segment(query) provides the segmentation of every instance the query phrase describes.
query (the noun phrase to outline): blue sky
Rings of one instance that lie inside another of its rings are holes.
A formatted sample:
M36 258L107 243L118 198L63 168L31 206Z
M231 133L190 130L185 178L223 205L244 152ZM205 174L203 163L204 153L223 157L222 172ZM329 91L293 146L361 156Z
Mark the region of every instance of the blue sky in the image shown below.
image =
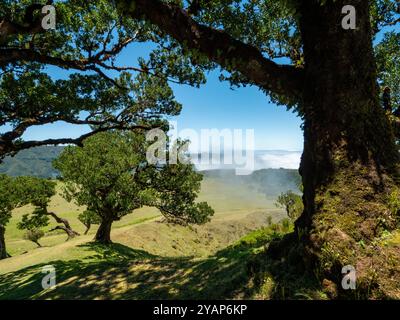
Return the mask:
M269 98L255 87L240 88L232 90L228 83L218 81L218 71L213 71L208 76L208 82L199 89L184 85L178 85L172 84L177 100L183 104L183 110L180 116L176 117L178 131L189 128L198 131L202 129L254 129L255 137L255 148L259 150L280 150L301 151L303 147L303 134L300 128L301 119L291 112L287 111L285 107L275 105L269 102ZM76 126L58 122L53 124L28 129L23 138L27 140L40 140L49 138L76 137L89 131L88 127ZM149 44L133 44L124 50L117 59L117 65L137 65L137 58L141 56L146 57L153 46ZM50 66L48 71L56 78L65 77L68 73L64 70ZM394 30L399 32L400 26L385 29L384 31ZM380 33L375 40L375 44L383 38ZM8 129L3 127L0 132Z
M255 139L255 148L265 150L285 150L298 151L303 149L303 136L300 128L301 119L291 112L287 111L285 107L279 107L269 102L269 98L255 87L238 88L233 91L227 82L218 81L219 71L212 71L207 78L207 83L199 88L195 88L185 85L171 84L178 101L184 105L181 115L171 120L177 121L178 131L189 128L200 132L201 129L254 129ZM87 127L70 125L58 122L53 124L28 129L24 136L25 140L40 140L48 138L76 137L88 131ZM151 46L147 44L133 44L123 51L117 61L119 65L137 65L137 57L146 56L150 52ZM49 69L50 74L56 78L64 78L68 73L62 69L51 67Z
M185 86L173 86L177 99L184 105L181 115L177 117L179 130L185 128L191 128L198 130L205 128L232 129L254 129L256 149L267 149L302 150L303 139L302 132L300 128L301 121L295 114L287 111L285 107L279 107L269 102L269 98L255 87L239 88L231 91L229 84L218 80L218 72L212 72L208 78L207 84L198 89Z

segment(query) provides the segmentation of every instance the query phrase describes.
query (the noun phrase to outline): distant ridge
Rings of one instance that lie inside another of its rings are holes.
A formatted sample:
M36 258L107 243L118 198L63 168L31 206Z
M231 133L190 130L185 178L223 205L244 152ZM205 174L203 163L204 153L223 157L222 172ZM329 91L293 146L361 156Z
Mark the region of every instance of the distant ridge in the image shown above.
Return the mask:
M224 169L208 170L200 171L204 176L212 179L216 179L229 185L234 185L243 184L252 189L264 194L268 197L275 197L281 193L290 190L297 193L300 193L301 178L297 169L283 169L285 168L275 169L270 168L268 169L263 169L257 170L248 175L239 176L235 174L235 170Z
M289 189L296 190L300 181L300 177L297 169L287 169L296 167L297 158L300 158L300 152L286 151L282 150L270 151L256 151L256 164L255 171L248 176L236 176L233 168L229 166L201 167L196 168L206 176L217 178L225 181L228 183L245 183L251 185L260 191L275 194ZM65 147L63 146L42 146L19 152L15 157L6 157L0 167L0 173L4 173L12 176L35 176L45 178L56 178L60 173L52 167L52 161L57 158ZM279 167L282 165L293 162L291 158L287 158L295 156L294 165L287 165L285 169ZM268 157L267 161L263 160Z
M0 167L0 173L4 173L11 176L35 176L45 178L54 178L60 173L52 167L52 161L57 158L64 148L63 146L42 146L24 150L23 150L13 157L6 157Z

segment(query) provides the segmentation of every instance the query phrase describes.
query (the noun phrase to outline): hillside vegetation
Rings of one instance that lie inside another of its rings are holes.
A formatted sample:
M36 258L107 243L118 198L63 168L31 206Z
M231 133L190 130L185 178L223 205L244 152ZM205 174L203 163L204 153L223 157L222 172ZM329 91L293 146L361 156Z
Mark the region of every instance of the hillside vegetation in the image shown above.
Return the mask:
M6 157L0 165L0 173L4 173L11 176L35 176L45 178L55 178L59 173L52 166L52 161L60 155L64 147L60 146L42 146L24 150L23 150L13 157L10 156Z
M95 245L91 242L97 227L93 226L88 235L82 235L66 242L66 233L51 232L41 239L42 248L38 248L32 243L23 239L23 231L17 229L16 225L24 213L30 210L29 206L15 210L11 222L7 225L6 239L11 258L0 261L0 299L19 298L115 298L205 298L211 294L216 297L224 291L224 295L232 295L237 281L242 282L247 271L247 260L243 258L264 246L259 243L236 251L231 248L241 237L268 224L268 216L272 216L272 221L277 222L285 216L284 211L275 207L274 203L262 193L248 188L243 184L228 184L222 178L205 176L198 201L208 201L216 212L211 222L203 226L187 227L165 223L155 208L144 208L137 210L116 222L112 232L113 244L111 248ZM50 209L69 221L74 229L82 234L85 228L77 219L77 215L85 209L65 201L60 194L62 184L58 183L59 194L51 199ZM43 277L40 269L47 264L55 266L57 273L58 290L51 293L42 291L39 279ZM116 283L126 276L133 282L126 287L121 283ZM101 282L111 278L115 279L106 285ZM203 284L198 283L201 276L205 278ZM206 286L199 291L195 286ZM211 283L206 283L209 276ZM76 278L82 279L75 283Z

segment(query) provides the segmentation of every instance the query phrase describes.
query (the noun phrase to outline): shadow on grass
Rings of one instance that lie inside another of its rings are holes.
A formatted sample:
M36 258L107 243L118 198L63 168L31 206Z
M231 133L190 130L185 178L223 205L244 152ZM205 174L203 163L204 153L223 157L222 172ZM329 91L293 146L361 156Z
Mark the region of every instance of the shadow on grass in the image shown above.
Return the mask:
M280 275L279 269L281 265L269 262L268 257L262 248L266 243L271 241L271 235L239 241L237 244L228 247L205 259L196 259L192 257L169 258L153 255L145 251L135 249L119 244L113 244L109 246L91 243L81 245L83 250L90 250L93 254L81 260L61 261L59 260L22 269L18 271L0 275L0 299L216 299L245 298L252 297L254 293L259 291L267 275L276 279L272 293L268 298L286 298L286 294L281 292L282 288L288 287L297 280ZM57 286L53 289L43 290L41 285L42 279L46 274L41 272L44 265L51 265L55 267ZM300 285L308 286L308 282Z
M229 247L206 259L197 260L192 257L167 258L153 255L145 251L135 249L119 244L114 244L107 246L91 243L81 245L83 250L90 250L93 254L81 260L63 261L59 260L33 266L5 274L0 276L0 299L148 299L217 299L233 297L238 291L243 289L249 280L246 271L246 256L251 255L251 250L255 245L240 248L234 247ZM57 286L53 289L43 290L41 284L42 280L46 273L42 273L42 268L46 265L51 265L55 267Z

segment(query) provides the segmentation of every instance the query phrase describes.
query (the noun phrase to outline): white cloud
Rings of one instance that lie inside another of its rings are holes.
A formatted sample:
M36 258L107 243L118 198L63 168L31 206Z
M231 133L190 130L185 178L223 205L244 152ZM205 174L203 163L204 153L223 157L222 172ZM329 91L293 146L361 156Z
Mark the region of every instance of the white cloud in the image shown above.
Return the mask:
M296 152L284 151L265 151L264 154L258 156L258 158L256 161L256 165L257 169L266 168L281 168L294 169L298 169L300 164L301 152L295 151Z
M254 168L254 170L266 169L271 168L276 169L280 168L293 169L298 169L300 164L300 160L302 152L301 151L269 150L265 151L257 150L254 155L254 166L249 166L250 168ZM208 162L196 161L195 160L195 164L198 170L228 169L233 169L242 168L244 164L230 164L222 162L218 164L212 164ZM248 160L249 160L253 157L249 157ZM193 158L197 160L197 157Z

